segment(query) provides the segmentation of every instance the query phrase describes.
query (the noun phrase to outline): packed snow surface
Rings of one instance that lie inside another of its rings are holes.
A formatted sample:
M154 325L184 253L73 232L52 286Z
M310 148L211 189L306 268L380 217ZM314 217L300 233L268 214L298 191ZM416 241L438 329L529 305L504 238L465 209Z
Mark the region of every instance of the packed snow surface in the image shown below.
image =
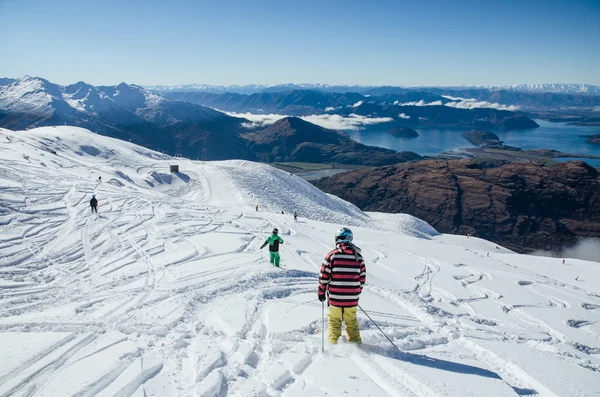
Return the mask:
M24 132L0 131L0 396L158 396L414 396L598 396L600 392L600 263L518 255L485 240L440 234L424 222L409 216L363 213L353 205L323 193L301 179L268 166L242 161L200 162L171 158L147 149L71 127L47 127ZM400 350L395 349L361 310L359 314L363 345L325 343L322 353L322 307L317 298L317 276L322 258L332 247L334 231L343 225L350 225L367 261L367 284L360 300L362 307ZM273 268L260 246L275 226L281 231L283 269ZM88 203L93 193L99 199L99 214L92 214ZM169 164L179 164L181 173L169 173Z

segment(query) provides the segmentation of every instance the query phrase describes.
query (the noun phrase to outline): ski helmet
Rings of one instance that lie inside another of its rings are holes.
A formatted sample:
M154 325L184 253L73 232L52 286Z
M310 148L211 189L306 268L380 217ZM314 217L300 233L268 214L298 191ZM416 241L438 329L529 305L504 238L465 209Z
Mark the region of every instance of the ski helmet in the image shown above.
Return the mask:
M353 234L352 232L349 228L343 227L336 232L335 237L336 242L340 242L351 243L353 240Z
M278 234L278 232L279 232L277 228L274 228L272 233L274 234Z
M95 193L93 196L92 194L92 198L95 198Z

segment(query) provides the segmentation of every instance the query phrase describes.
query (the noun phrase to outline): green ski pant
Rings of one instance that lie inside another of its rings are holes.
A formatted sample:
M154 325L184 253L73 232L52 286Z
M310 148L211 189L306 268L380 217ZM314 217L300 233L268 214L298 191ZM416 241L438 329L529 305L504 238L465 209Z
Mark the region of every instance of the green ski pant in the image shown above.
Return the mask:
M279 267L280 263L280 257L279 252L270 252L270 263L276 265L274 266Z

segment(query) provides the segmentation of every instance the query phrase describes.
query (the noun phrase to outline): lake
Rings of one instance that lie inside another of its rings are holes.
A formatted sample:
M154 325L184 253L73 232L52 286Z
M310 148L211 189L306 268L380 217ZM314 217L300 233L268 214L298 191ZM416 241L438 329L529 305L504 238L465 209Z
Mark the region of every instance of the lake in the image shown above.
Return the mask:
M540 148L557 150L569 153L578 154L600 156L600 145L587 144L581 135L600 134L600 127L593 127L575 126L564 123L554 123L542 120L535 120L540 126L539 128L519 131L493 131L507 145L519 147L526 150ZM476 147L460 135L468 129L461 130L451 129L416 129L420 136L414 139L398 138L386 133L386 127L380 124L356 131L344 131L353 139L364 144L388 148L399 151L412 151L422 155L434 155L463 148ZM598 160L585 160L592 165L598 166L589 162Z

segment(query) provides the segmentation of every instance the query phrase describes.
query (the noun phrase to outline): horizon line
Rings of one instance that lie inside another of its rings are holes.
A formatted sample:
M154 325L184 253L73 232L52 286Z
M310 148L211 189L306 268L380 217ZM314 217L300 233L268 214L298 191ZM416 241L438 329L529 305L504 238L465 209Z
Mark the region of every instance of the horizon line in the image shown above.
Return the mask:
M142 87L172 87L195 86L222 87L231 87L235 86L242 87L247 86L268 87L275 87L289 85L318 85L332 87L348 87L352 86L367 87L383 87L406 88L431 87L447 88L460 87L477 87L481 88L494 87L513 87L521 85L563 85L586 86L593 86L600 87L600 84L584 83L567 83L563 82L545 83L524 83L502 84L430 84L408 85L382 84L374 84L344 83L336 84L317 82L312 83L306 82L299 83L297 82L286 82L273 84L255 83L231 84L190 83L168 84L145 84L129 83L122 81L115 84L89 84L97 86L115 86L124 83L130 85L136 85ZM29 77L43 79L52 82L52 81L44 77L25 74L21 77L0 77L1 79L21 80ZM82 82L86 83L85 80L79 80L69 84L54 83L62 86L76 84Z

